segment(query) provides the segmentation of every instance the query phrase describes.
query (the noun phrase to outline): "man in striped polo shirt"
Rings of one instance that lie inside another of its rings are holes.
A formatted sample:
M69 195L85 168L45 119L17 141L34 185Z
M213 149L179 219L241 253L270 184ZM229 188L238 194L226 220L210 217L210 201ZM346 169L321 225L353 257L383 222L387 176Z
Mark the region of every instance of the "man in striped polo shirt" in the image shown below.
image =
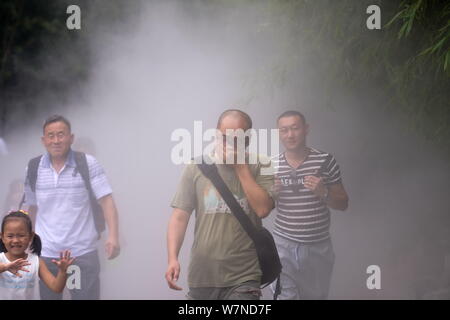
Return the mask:
M38 166L34 192L27 174L25 184L25 198L31 215L36 217L36 232L42 239L42 257L50 271L56 275L57 269L52 260L58 257L60 252L69 249L76 258L74 265L80 268L80 285L69 290L73 300L96 300L100 298L100 264L97 250L99 235L95 227L92 204L90 200L90 196L75 159L75 153L71 149L74 139L69 121L61 116L55 115L48 118L43 125L43 133L42 142L47 151L41 158ZM112 259L118 256L120 251L118 228L118 216L111 189L103 169L96 159L90 155L86 155L86 159L92 192L102 209L108 230L105 248L107 258ZM40 281L40 292L41 300L62 300L62 294L52 292Z
M281 276L281 282L282 292L279 299L327 299L334 260L334 254L329 232L330 222L330 213L329 208L340 210L346 210L348 205L348 196L343 186L339 167L334 157L330 154L307 146L306 139L309 129L304 117L299 111L287 111L280 115L277 121L281 141L286 151L278 155L274 161L278 186L277 213L273 231L283 268Z

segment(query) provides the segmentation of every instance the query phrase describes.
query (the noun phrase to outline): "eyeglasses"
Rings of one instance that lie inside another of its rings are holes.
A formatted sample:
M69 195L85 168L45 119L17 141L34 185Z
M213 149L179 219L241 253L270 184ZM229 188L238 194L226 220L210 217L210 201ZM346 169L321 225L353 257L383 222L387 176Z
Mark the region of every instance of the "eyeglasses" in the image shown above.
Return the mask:
M48 133L46 137L51 140L55 140L53 139L57 138L61 140L68 136L69 135L63 132L60 132L55 134L53 133Z

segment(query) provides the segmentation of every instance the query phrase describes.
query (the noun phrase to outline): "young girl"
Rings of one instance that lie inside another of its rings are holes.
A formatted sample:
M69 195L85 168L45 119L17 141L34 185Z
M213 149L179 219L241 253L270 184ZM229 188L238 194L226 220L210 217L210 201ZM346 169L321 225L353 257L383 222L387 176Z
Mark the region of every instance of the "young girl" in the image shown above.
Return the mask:
M22 211L12 212L5 216L1 224L0 257L0 300L21 300L19 299L34 300L39 299L39 285L38 280L40 279L52 290L59 293L62 292L66 283L68 266L72 264L74 260L68 250L61 252L60 259L51 261L58 266L59 272L55 278L49 270L44 261L39 258L41 249L41 242L39 236L32 231L32 223L30 218L26 212Z

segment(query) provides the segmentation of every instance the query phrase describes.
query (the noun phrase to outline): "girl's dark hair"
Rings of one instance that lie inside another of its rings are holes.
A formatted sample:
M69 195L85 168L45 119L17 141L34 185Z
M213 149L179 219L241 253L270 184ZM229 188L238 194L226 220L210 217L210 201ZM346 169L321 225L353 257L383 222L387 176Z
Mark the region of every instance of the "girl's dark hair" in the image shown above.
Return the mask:
M27 226L28 231L31 235L33 233L32 228L32 222L28 214L27 214L22 211L13 211L6 215L3 219L1 226L1 232L3 235L6 222L9 220L20 218L24 219ZM33 240L30 247L31 252L39 256L41 255L42 244L40 238L37 234L34 234ZM1 238L0 239L0 252L7 252L7 250Z

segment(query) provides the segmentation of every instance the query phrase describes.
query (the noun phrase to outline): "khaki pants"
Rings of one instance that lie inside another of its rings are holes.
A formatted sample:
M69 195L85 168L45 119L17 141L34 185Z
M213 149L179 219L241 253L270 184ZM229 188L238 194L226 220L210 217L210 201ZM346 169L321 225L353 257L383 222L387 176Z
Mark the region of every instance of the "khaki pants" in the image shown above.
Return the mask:
M190 288L189 293L185 296L190 300L259 300L261 295L260 284L256 281L248 281L236 286L231 287L217 288L213 287L195 288Z

